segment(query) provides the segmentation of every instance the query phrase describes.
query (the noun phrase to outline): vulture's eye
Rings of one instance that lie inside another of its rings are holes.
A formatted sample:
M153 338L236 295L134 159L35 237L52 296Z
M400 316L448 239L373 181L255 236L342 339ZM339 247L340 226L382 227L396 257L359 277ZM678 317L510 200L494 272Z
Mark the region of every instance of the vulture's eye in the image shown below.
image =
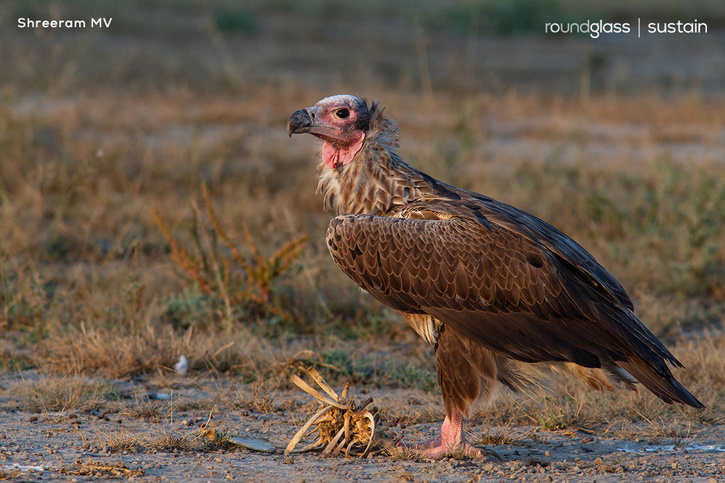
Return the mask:
M350 114L350 112L347 108L338 109L335 113L336 116L341 119L345 119L349 118Z

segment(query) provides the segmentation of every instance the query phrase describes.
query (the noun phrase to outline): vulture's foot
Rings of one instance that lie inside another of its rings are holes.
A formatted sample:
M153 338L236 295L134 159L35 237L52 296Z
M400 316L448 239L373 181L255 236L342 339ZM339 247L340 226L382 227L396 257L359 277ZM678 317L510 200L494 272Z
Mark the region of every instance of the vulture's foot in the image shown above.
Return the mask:
M399 443L397 447L401 454L414 456L425 459L441 459L445 457L467 458L482 458L485 454L484 450L475 446L464 440L454 445L441 443L440 437L435 438L422 444L410 444Z
M412 455L428 459L439 459L450 456L455 457L482 458L487 455L502 459L495 452L477 447L467 441L463 432L463 418L461 413L457 411L452 417L446 416L439 433L436 437L424 443L411 445L399 443L397 449L403 454Z

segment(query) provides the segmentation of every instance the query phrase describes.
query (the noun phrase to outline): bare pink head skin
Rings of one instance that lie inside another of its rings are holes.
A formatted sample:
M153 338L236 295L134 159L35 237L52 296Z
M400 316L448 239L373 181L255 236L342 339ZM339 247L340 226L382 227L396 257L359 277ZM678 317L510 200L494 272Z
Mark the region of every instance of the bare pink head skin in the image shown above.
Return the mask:
M362 146L370 123L370 115L366 102L352 95L336 95L321 100L313 106L294 112L288 121L287 127L288 135L300 133L309 133L323 140L322 158L324 163L332 170L349 164Z

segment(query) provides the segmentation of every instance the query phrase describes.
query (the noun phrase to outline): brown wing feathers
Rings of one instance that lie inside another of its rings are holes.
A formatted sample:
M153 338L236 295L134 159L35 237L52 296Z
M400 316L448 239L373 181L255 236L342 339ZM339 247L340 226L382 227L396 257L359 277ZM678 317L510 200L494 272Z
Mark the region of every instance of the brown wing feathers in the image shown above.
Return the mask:
M472 202L470 208L480 216L484 216L491 222L536 242L574 265L581 274L589 279L593 284L599 284L611 294L613 300L632 311L634 305L624 289L615 278L599 265L591 255L573 240L551 225L529 214L511 206L467 190L461 190Z
M588 367L601 367L603 361L614 361L666 401L678 400L695 406L701 404L674 380L663 359L680 364L669 352L634 316L624 304L612 303L612 293L601 284L593 283L587 271L580 275L574 264L528 238L494 223L482 224L477 220L450 215L446 206L438 207L447 219L435 219L436 204L427 210L412 205L392 215L413 216L416 211L421 219L414 219L361 215L340 216L332 220L327 237L328 246L335 261L346 274L380 301L403 312L429 314L485 347L523 362L568 361Z

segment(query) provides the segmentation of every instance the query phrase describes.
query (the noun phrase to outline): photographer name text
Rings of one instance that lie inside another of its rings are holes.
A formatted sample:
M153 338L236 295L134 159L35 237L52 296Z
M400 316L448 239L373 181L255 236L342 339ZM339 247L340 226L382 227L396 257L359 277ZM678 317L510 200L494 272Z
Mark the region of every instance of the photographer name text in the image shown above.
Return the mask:
M73 29L98 28L110 28L113 18L93 18L88 21L80 19L54 20L35 20L28 18L17 18L17 27L22 29L29 28Z

